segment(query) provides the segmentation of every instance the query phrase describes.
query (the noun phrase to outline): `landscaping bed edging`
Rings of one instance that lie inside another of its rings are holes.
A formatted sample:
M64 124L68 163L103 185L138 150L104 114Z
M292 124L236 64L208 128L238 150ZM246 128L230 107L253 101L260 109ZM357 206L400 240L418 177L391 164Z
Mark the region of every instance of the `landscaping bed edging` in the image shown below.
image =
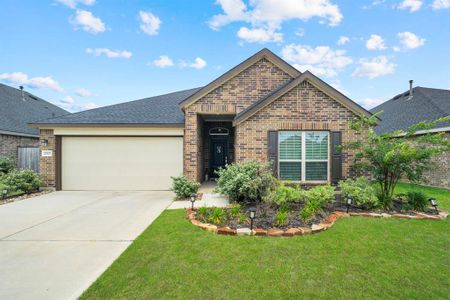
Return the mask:
M443 211L439 211L439 214L435 215L431 215L419 212L414 215L395 213L390 214L386 213L351 212L349 213L338 211L334 211L329 215L320 223L314 224L310 227L305 227L291 228L284 230L276 228L272 228L267 230L256 228L252 230L249 228L241 228L235 229L228 227L219 227L215 225L207 223L204 223L196 219L196 211L189 208L186 211L187 217L192 224L204 230L218 234L236 236L243 236L247 235L262 236L287 237L317 233L324 231L333 226L336 221L337 220L342 217L350 217L355 216L379 218L387 218L418 219L443 220L448 217L448 212Z

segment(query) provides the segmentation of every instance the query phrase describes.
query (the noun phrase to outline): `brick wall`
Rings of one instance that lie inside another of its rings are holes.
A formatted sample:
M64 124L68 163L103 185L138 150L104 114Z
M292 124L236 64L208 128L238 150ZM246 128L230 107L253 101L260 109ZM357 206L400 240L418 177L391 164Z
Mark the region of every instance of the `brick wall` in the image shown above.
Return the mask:
M44 146L40 141L40 171L43 181L43 186L46 187L52 187L52 188L56 187L56 150L55 137L52 129L40 129L40 140L44 139L48 140L48 145ZM43 150L53 150L53 155L49 157L43 157L41 154Z
M18 151L18 147L37 147L39 142L39 138L26 137L0 134L0 156L12 157L17 160Z
M292 78L289 75L266 59L262 59L233 78L221 86L212 91L194 103L185 108L185 125L184 148L184 171L185 175L194 180L203 181L203 160L202 125L198 114L234 114L238 113L256 101Z
M349 128L349 122L357 117L355 114L319 90L308 82L303 82L301 85L295 88L270 104L245 121L236 126L235 142L236 162L242 162L248 160L252 160L267 161L267 138L269 130L311 130L342 131L342 142L346 143L364 138L364 137ZM349 177L354 175L350 167L353 161L354 151L344 151L342 154L342 171L343 177Z

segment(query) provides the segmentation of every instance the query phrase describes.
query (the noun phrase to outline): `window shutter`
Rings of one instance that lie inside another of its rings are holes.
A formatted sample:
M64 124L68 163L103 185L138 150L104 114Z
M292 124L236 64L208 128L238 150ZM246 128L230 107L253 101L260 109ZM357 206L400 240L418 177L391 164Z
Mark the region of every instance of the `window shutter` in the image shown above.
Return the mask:
M339 179L340 181L342 177L342 155L340 147L342 143L342 133L340 132L331 132L331 182L334 184L338 183Z
M273 175L278 178L278 132L276 131L268 131L268 160L272 165Z

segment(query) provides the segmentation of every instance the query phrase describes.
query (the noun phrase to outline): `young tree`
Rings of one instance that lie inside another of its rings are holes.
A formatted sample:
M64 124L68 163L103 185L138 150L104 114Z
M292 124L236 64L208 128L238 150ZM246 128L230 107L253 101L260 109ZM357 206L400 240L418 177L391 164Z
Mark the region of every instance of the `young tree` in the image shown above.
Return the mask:
M369 118L364 117L352 123L351 128L358 132L363 132L368 129L368 136L367 140L347 144L346 147L352 149L356 149L355 162L353 166L355 169L369 172L374 180L379 184L380 192L378 196L381 203L386 209L390 208L392 204L393 194L398 181L403 178L406 178L412 182L416 182L423 178L424 171L432 168L431 158L436 155L445 151L450 151L450 140L446 138L443 132L435 133L429 131L438 124L450 120L450 116L439 119L433 122L421 122L408 128L406 131L397 131L381 134L376 134L373 128L375 124L375 120L381 112Z

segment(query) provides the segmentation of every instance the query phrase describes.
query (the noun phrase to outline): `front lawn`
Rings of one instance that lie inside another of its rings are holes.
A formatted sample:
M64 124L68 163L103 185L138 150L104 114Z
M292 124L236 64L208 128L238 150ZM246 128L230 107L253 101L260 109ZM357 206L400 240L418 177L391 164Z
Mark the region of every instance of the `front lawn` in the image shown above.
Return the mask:
M83 295L82 299L117 298L162 299L222 299L253 298L257 299L290 298L393 298L447 299L450 292L450 221L386 219L355 217L341 219L329 230L320 234L287 238L261 237L235 237L216 235L199 229L186 221L184 210L164 212ZM417 190L422 190L429 196L435 196L441 208L450 210L450 190L414 186ZM400 184L398 192L403 192L408 185Z

